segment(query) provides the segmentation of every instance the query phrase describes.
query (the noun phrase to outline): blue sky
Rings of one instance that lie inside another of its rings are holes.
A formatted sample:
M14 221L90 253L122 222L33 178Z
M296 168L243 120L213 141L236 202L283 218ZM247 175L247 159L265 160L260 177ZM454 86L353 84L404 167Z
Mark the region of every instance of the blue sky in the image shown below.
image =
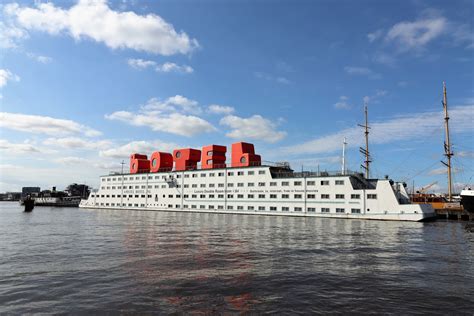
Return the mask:
M26 185L63 187L72 182L86 182L94 187L98 182L98 176L120 168L120 162L133 152L150 153L154 150L168 151L180 147L200 147L210 144L228 145L237 141L253 142L265 161L289 161L294 169L339 170L343 136L348 138L348 168L358 171L363 160L357 149L363 142L363 131L356 125L363 122L363 106L368 104L371 129L372 177L382 177L386 174L419 187L438 181L432 188L439 191L446 187L446 175L439 160L443 159L442 81L447 83L454 158L455 181L459 187L473 182L474 164L473 6L471 1L333 1L106 1L15 2L3 1L0 10L0 111L0 191L17 190Z

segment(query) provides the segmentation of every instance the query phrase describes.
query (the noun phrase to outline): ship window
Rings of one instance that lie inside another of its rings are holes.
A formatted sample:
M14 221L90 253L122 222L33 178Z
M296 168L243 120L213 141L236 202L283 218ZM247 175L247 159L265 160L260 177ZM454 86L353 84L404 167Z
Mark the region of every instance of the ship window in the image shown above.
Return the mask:
M330 195L328 194L322 194L321 197L321 199L329 199L330 197Z
M214 209L214 205L209 205L209 209Z
M141 189L145 189L146 187L147 186L143 185L142 184Z
M224 207L222 205L218 205L218 209L223 209Z
M195 178L197 177L197 174L192 174L192 177Z
M321 208L321 213L329 213L330 211L330 209L328 208Z
M228 172L228 176L233 176L233 172Z
M273 199L273 198L276 199L277 197L277 195L275 194L270 194L270 198Z
M239 194L238 193L237 198L244 198L244 195L243 194Z
M245 163L246 161L246 159L244 155L243 157L241 157L240 161L241 163Z
M338 185L344 185L344 180L335 180L335 184Z
M289 211L289 207L282 207L282 211Z
M344 194L336 194L335 198L336 196L336 199L344 199L344 197L345 199Z
M295 194L294 197L296 199L301 199L302 197L302 195L300 194Z
M336 208L336 213L345 213L345 209L343 208Z
M238 171L237 174L239 176L243 176L244 174L244 172L242 171Z
M214 198L216 196L214 194L210 194L209 197L210 198Z
M233 198L233 195L232 194L228 194L227 197L228 198Z
M233 206L228 206L227 209L229 210L233 210Z
M206 174L205 173L201 173L200 177L201 176L202 177L206 177Z
M158 177L160 176L155 176L155 178L154 176L155 180L160 178Z
M244 183L238 183L237 186L239 187L243 187L244 185Z
M264 175L265 174L265 170L260 170L259 173L259 175Z
M254 175L254 171L248 171L248 175Z
M358 194L351 194L351 199L360 199L360 195Z
M313 207L309 207L308 210L308 212L314 212L317 210Z
M265 194L259 194L258 197L260 199L264 199L265 198Z
M209 175L210 177L214 177L215 175L215 173L210 173Z
M184 188L189 188L189 184L184 184Z
M106 194L106 198L109 198L111 196L107 195Z
M254 207L252 206L248 206L248 210L254 210Z
M183 196L184 198L188 198L190 196L188 194L184 194Z
M321 181L321 185L325 186L323 185L329 185L329 181L327 180L323 180Z
M104 182L105 180L105 178L102 178L101 181Z
M219 172L218 175L219 177L224 176L224 172Z
M248 187L253 187L254 185L254 183L248 183Z
M249 199L253 199L254 197L254 195L253 194L249 194L248 197Z
M175 208L180 208L180 205L177 204L176 206L175 204Z
M282 198L284 199L288 199L289 198L289 194L282 194Z
M181 152L179 151L177 151L175 155L176 158L180 158L181 156Z
M235 185L232 183L228 183L228 187L233 187Z
M294 186L301 186L302 184L302 182L300 181L295 181L294 184Z
M163 189L167 187L166 185L162 185L161 188L163 188Z
M270 186L277 186L277 182L270 182Z
M202 184L200 184L200 186L201 188L205 188L206 186L206 184L204 183Z
M277 207L274 206L270 206L270 211L277 211Z
M188 205L183 205L183 206L184 209L188 209L189 208Z
M265 182L259 182L258 185L259 187L264 186L265 186Z
M201 194L200 197L201 198L205 198L207 196L205 194Z
M182 175L178 174L177 173L176 178L181 178L181 176Z
M283 181L282 184L282 186L289 186L289 182L285 181Z
M301 212L302 210L302 208L300 207L295 207L294 210L296 212Z
M357 209L353 208L352 210L351 208L351 213L356 214L360 214L361 213L360 209Z
M192 184L192 188L197 188L197 184Z
M192 210L193 209L196 209L198 207L195 205L191 205Z
M223 194L219 194L218 197L219 198L224 198L224 195Z
M184 177L185 178L189 178L189 174L185 174Z
M367 199L377 199L377 194L367 194Z
M181 195L177 194L176 197L177 198L181 198Z
M211 188L215 187L215 184L214 183L210 183L209 186Z
M239 210L243 210L245 208L242 206L237 206L238 211Z
M173 198L173 195L171 194L167 196L170 198Z
M264 210L265 210L265 206L259 206L258 209L259 211Z
M135 195L135 198L139 198L139 195Z
M197 195L196 194L192 194L192 198L197 198Z
M218 186L219 187L224 187L224 184L223 183L219 183Z
M113 198L115 198L115 195L110 196Z
M315 199L316 197L316 195L314 194L308 194L307 197L309 199Z

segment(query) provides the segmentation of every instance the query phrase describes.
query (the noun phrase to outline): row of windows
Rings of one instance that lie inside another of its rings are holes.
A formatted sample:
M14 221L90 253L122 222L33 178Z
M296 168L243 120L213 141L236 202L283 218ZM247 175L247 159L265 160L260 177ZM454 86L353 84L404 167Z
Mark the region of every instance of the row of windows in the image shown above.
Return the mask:
M226 174L223 172L219 172L217 173L202 173L184 174L184 177L187 178L191 177L193 178L202 177L207 177L208 174L210 178L217 176L222 177ZM148 176L142 176L139 175L135 176L129 176L123 177L123 181L132 180L146 180ZM122 177L116 177L118 178L112 177L114 178L102 178L102 182L118 181L122 181ZM170 176L165 175L161 175L150 176L149 174L148 179L162 179L166 179ZM237 171L236 174L233 170L226 173L229 176L234 176L234 174L241 176L245 175L244 171ZM252 170L253 171L247 171L247 175L254 175L256 171ZM264 170L259 170L258 173L259 175L263 175L267 172ZM176 178L181 178L181 174L175 173Z
M131 185L127 186L123 186L124 189L144 189L149 188L149 189L153 188L153 185L136 185L134 186ZM104 186L100 188L103 190L108 189L122 189L122 186ZM291 182L287 181L282 181L280 186L289 186ZM312 186L316 185L316 181L307 181L307 186ZM302 181L294 181L293 184L295 186L302 186ZM336 185L344 185L344 180L336 180ZM266 186L266 182L259 182L256 184L260 187ZM247 187L256 187L254 182L247 183ZM329 181L327 180L321 181L321 185L329 185ZM236 183L235 185L238 187L244 187L246 183ZM277 186L277 182L269 182L270 187ZM199 184L199 188L206 188L206 184L204 183ZM210 188L215 187L216 184L210 183L208 187ZM224 183L217 183L218 187L224 187ZM197 188L198 184L191 184L191 188ZM230 187L234 187L234 183L228 183L227 186ZM189 188L189 184L184 184L184 188ZM155 188L160 188L160 185L154 185L154 189ZM161 185L161 188L167 188L167 185ZM178 183L177 188L182 187Z
M257 207L251 206L243 207L245 206L236 206L235 210L262 211L278 211L279 209L277 206L272 206L268 207L262 206ZM122 205L119 203L100 203L100 206L110 206L141 207L145 207L145 204L131 203L123 203ZM293 207L293 208L282 206L280 210L284 212L288 212L292 211L297 212L302 212L304 208L300 207ZM199 205L199 209L206 209L206 207L211 210L214 209L224 209L224 205L217 205L217 207L213 205ZM198 205L183 205L183 209L198 209ZM332 213L330 208L321 208L318 212L325 213ZM352 214L361 214L361 209L352 208L351 211ZM341 214L347 211L343 208L336 208L334 212ZM313 213L317 212L317 208L309 207L306 212ZM168 204L167 207L172 208L181 209L181 206L177 204L176 205ZM234 210L234 208L234 206L227 206L227 210ZM99 203L96 204L99 205Z
M262 199L268 198L266 194L247 194L246 198L251 199L257 198ZM145 198L146 194L138 195L131 195L133 194L128 195L124 194L123 197L126 198ZM120 194L114 195L103 194L99 197L104 198L115 198L115 197L119 198L122 196ZM215 194L200 194L199 198L215 198L216 196ZM231 199L235 196L238 198L245 198L245 195L241 194L233 195L235 194L227 194L227 198ZM331 199L331 194L321 194L320 197L322 199ZM334 199L345 199L345 194L336 194ZM307 199L316 199L318 195L314 194L307 194ZM294 194L292 197L295 199L302 199L304 195L300 194ZM368 194L367 197L369 199L377 199L377 194ZM290 194L281 194L281 199L290 199ZM351 199L360 199L360 194L351 194ZM175 196L169 193L168 198L181 198L180 193ZM279 194L270 194L269 197L271 199L277 199ZM217 198L224 198L224 194L218 194L217 193ZM198 196L197 194L192 194L191 197L196 199ZM183 198L189 198L189 194L184 194ZM147 198L152 198L152 195L148 195ZM93 193L90 197L96 197ZM163 194L163 198L167 198L165 194ZM159 195L155 195L156 200Z

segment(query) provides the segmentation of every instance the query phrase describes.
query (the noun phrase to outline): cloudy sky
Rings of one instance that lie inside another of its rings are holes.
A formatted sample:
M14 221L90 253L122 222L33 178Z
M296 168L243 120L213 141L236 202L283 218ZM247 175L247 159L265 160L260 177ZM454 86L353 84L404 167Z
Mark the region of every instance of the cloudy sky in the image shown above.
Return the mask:
M356 125L363 122L363 106L368 104L371 129L370 148L373 158L372 177L387 175L420 187L436 181L435 189L446 187L446 174L440 162L443 158L442 81L447 83L455 169L454 180L459 185L474 182L474 62L473 7L471 1L285 1L119 1L91 0L48 2L44 1L11 2L3 0L0 9L0 191L18 190L27 185L64 187L71 182L84 182L97 187L98 176L120 168L131 152L169 151L181 147L199 147L210 144L228 145L237 141L253 142L265 161L289 161L295 170L339 170L343 137L348 141L347 157L349 169L359 171L363 160L357 148L363 144L363 131Z

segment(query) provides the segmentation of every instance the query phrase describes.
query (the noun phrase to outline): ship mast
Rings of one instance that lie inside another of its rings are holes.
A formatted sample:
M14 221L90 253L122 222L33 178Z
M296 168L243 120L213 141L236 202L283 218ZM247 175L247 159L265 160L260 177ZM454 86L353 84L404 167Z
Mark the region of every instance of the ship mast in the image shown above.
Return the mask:
M346 146L347 144L346 139L344 136L342 151L342 175L345 175L346 167L345 152Z
M370 159L369 146L368 138L370 126L369 128L368 123L368 108L366 103L365 108L365 125L358 124L359 126L364 128L365 130L365 149L361 147L360 146L359 150L365 157L364 165L361 165L362 168L365 169L365 176L367 180L369 177L369 169L371 161Z
M447 105L447 98L446 85L443 81L443 105L445 117L445 140L444 145L445 155L447 158L447 164L443 160L442 163L447 167L448 181L448 199L451 203L452 199L452 185L451 162L451 158L453 155L453 151L452 153L451 148L449 130L449 119Z

